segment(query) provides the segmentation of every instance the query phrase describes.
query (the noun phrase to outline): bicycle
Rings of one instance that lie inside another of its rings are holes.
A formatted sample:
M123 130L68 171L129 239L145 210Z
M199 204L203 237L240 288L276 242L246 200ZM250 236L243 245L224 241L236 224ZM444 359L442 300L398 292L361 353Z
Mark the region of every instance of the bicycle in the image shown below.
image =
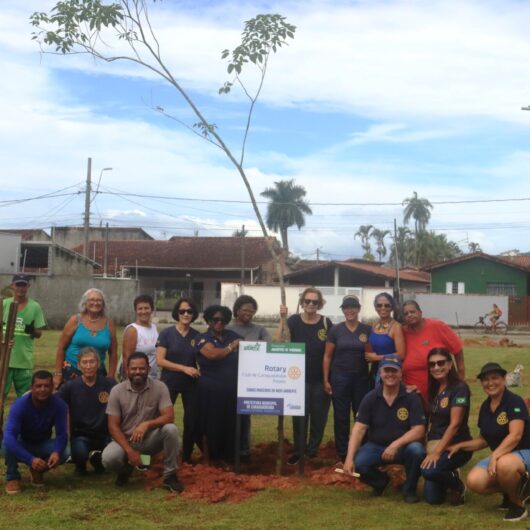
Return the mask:
M498 320L494 326L486 322L485 319L489 317L489 314L479 317L479 321L473 325L474 330L477 334L492 333L505 335L508 330L508 325L504 321Z

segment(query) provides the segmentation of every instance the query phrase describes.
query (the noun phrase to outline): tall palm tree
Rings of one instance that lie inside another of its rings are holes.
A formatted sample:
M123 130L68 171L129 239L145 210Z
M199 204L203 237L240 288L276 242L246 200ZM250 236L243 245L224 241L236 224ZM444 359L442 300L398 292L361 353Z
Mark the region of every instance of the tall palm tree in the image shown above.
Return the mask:
M468 249L470 253L482 252L482 250L479 243L473 242L469 242L468 245Z
M376 252L378 255L379 261L382 261L383 257L387 255L387 250L385 244L385 237L390 234L390 230L382 230L377 228L373 228L371 233L371 237L375 240L376 244Z
M371 237L373 229L374 229L373 225L361 225L358 230L354 235L354 238L360 237L361 241L361 247L364 253L363 256L364 259L373 260L375 259L371 251L370 237Z
M275 187L265 189L260 195L270 200L267 209L267 213L266 220L268 228L280 233L283 249L288 251L288 228L295 225L300 229L305 225L305 214L311 215L312 211L309 205L304 199L306 195L306 191L304 187L294 183L294 179L273 182Z
M415 235L417 236L419 232L425 231L427 225L430 219L433 206L426 198L419 198L417 193L415 190L412 197L404 199L402 205L404 206L403 219L404 224L408 224L411 218L414 219Z

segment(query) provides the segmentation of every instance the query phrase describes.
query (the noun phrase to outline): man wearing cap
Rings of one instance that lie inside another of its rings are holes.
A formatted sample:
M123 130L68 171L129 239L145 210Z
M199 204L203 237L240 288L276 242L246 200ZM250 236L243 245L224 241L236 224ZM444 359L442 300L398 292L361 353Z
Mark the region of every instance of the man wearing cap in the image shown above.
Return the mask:
M482 459L470 470L466 481L469 488L478 494L488 494L499 492L503 494L503 501L498 508L506 511L504 521L518 521L528 516L524 501L530 496L530 481L527 476L530 465L530 419L526 405L522 397L509 391L505 381L506 371L499 363L491 362L484 365L477 377L481 382L483 389L488 396L481 406L478 419L479 436L471 440L460 442L448 448L449 455L462 451L476 451L489 447L492 451L490 455Z
M345 471L351 474L355 472L360 473L360 480L373 487L374 496L381 496L390 482L389 476L378 468L388 464L404 464L406 472L406 478L403 488L404 500L409 503L418 502L419 498L416 493L417 485L420 475L420 465L426 454L423 444L426 421L421 399L416 393L408 393L402 383L402 371L399 357L391 355L380 361L379 370L382 384L367 394L361 403L356 422L353 427L348 446L348 452L344 466Z
M18 304L14 336L14 342L10 357L4 392L6 396L13 384L18 398L31 388L32 373L34 365L33 359L34 339L41 338L42 330L46 325L43 312L39 303L27 296L30 285L30 278L25 274L14 274L11 285L14 296L3 301L3 324L5 329L10 307L14 300Z

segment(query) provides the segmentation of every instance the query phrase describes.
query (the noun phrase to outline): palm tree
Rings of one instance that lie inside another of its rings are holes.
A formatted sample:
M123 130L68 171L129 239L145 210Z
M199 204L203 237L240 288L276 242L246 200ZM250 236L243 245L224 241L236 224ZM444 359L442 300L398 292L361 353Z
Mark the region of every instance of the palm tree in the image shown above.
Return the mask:
M402 205L404 206L403 219L404 224L408 224L410 218L414 219L415 231L415 235L425 230L431 216L430 210L433 209L433 205L425 198L419 198L417 193L415 190L412 197L404 199Z
M470 253L482 252L482 250L479 243L473 242L469 242L468 245L468 249Z
M361 225L358 230L354 235L354 238L360 237L361 241L361 246L364 252L363 258L369 260L374 260L374 256L371 252L370 238L372 234L372 230L374 229L373 225Z
M376 252L378 255L379 261L382 261L383 257L386 256L387 250L385 244L385 237L390 234L390 230L382 230L377 228L373 228L371 233L371 237L375 240L376 244Z
M305 225L305 218L304 214L313 214L309 204L303 199L306 195L306 191L304 187L294 183L294 179L274 182L275 187L265 189L260 195L270 199L267 210L267 215L266 220L268 228L280 233L283 249L288 252L288 228L295 225L300 229Z
M245 237L247 236L249 232L243 226L242 229L236 229L232 234L233 237Z
M413 263L414 251L415 244L414 243L414 239L408 227L404 226L398 226L396 237L393 238L393 242L391 246L391 251L389 260L393 263L395 262L395 254L397 254L400 267L406 266Z

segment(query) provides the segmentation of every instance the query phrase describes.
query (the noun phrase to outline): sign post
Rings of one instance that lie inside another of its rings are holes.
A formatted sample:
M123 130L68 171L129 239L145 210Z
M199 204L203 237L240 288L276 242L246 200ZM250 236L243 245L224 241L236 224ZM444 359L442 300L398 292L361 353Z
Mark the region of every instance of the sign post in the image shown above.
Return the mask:
M292 343L240 342L239 349L237 407L237 414L257 415L296 416L305 416L305 343ZM236 464L239 460L239 445L236 447ZM279 447L283 444L283 439L278 439ZM302 465L299 472L303 473ZM303 462L303 451L301 458Z

